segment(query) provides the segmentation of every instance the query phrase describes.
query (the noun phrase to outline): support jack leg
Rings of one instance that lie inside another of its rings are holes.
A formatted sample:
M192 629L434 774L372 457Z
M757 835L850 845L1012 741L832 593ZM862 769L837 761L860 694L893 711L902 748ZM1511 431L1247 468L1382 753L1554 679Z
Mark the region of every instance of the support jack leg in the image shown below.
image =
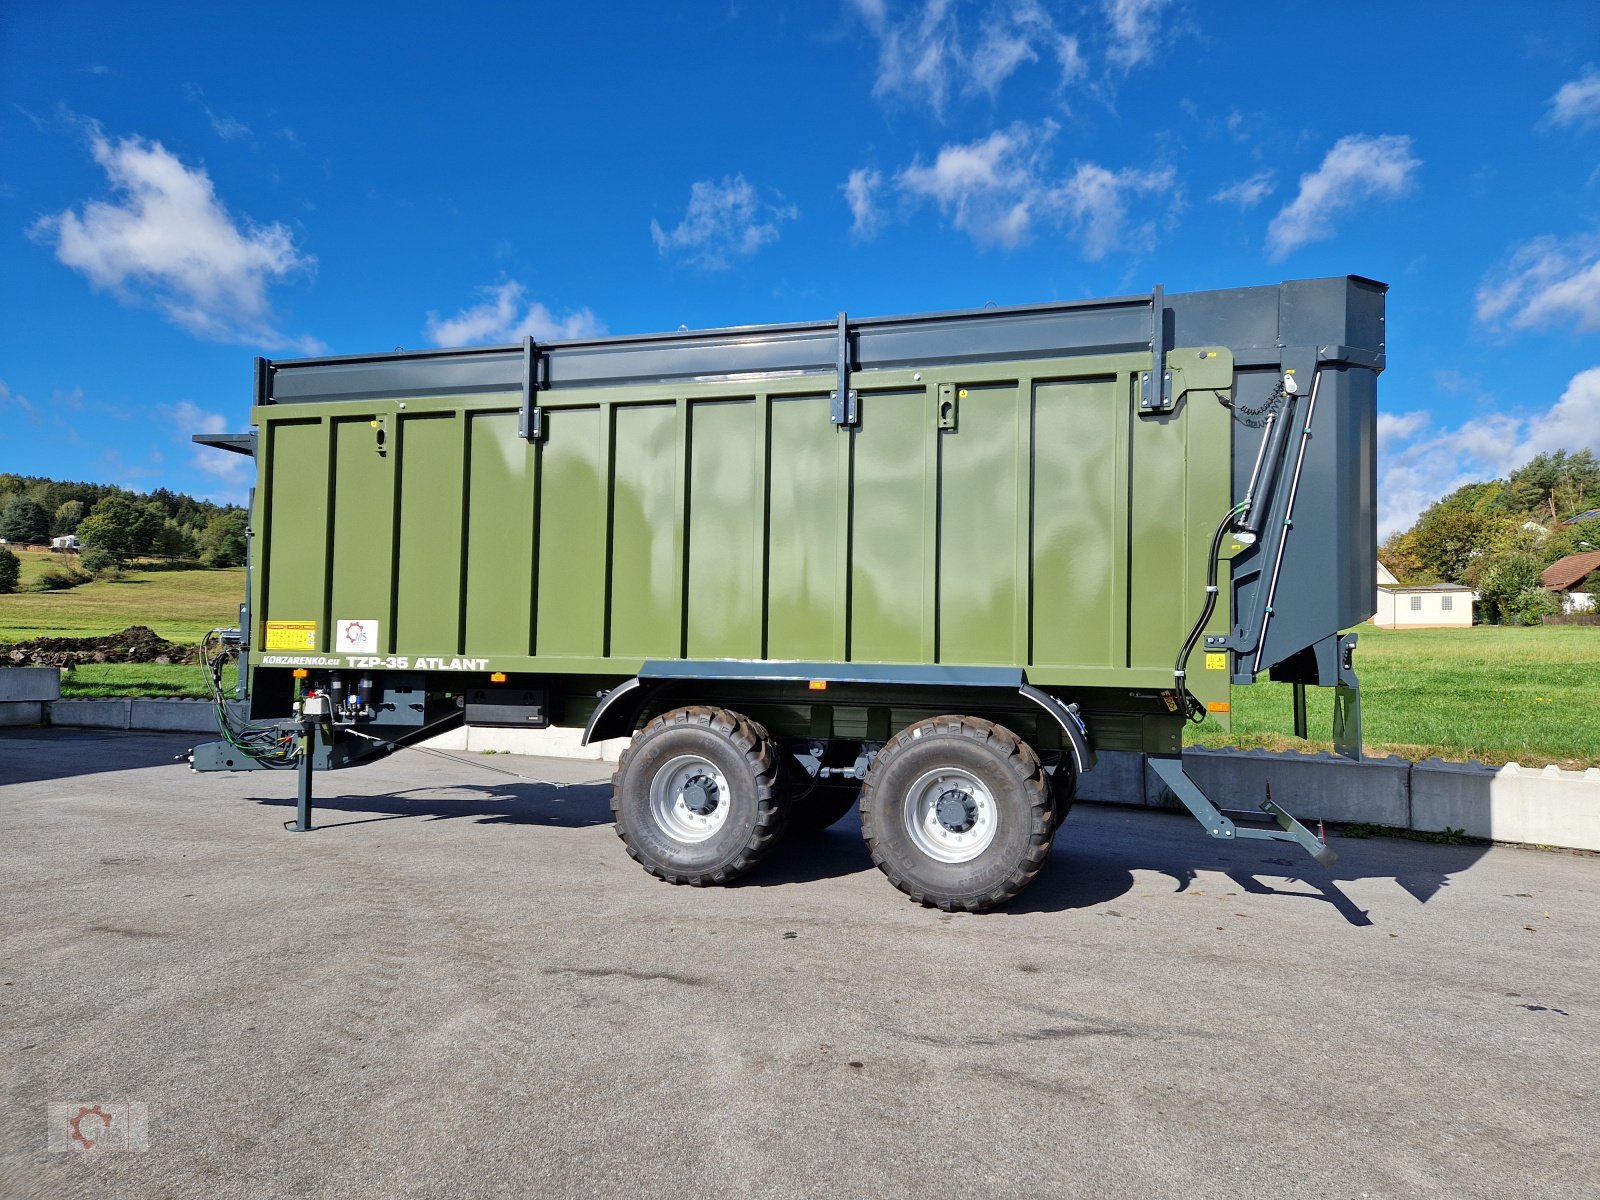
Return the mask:
M314 724L308 721L302 730L298 771L297 817L294 823L286 823L286 828L293 832L308 832L312 830L313 796L313 763L316 741Z

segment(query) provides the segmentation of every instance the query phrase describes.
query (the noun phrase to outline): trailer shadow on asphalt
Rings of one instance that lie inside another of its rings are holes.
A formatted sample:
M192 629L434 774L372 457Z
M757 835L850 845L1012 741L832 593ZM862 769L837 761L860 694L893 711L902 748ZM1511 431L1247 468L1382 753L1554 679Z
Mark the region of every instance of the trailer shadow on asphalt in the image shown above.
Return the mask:
M1279 843L1220 842L1207 838L1185 815L1080 804L1061 832L1044 871L1008 909L1008 913L1049 912L1088 907L1123 897L1136 885L1136 873L1170 877L1175 893L1189 892L1206 875L1226 877L1240 892L1327 904L1350 926L1371 926L1374 916L1346 894L1344 883L1388 877L1420 903L1426 903L1450 885L1452 877L1471 868L1491 848L1487 843L1435 844L1388 838L1330 838L1340 860L1328 870L1293 847Z
M437 785L377 793L314 797L313 828L330 832L342 827L401 819L424 820L472 819L481 824L535 825L568 828L581 828L611 823L608 781L557 786L541 783L505 785ZM292 791L285 795L246 797L254 803L269 808L284 808L292 817L297 801ZM328 814L351 814L348 819Z
M1490 849L1486 844L1440 845L1385 838L1333 839L1341 860L1329 871L1294 848L1275 843L1220 843L1203 836L1184 815L1081 804L1060 834L1042 873L1003 911L1016 914L1047 913L1090 908L1122 899L1152 873L1170 878L1174 892L1187 893L1206 876L1224 876L1243 893L1326 904L1352 927L1372 926L1373 915L1354 901L1341 885L1370 878L1391 878L1419 902L1426 903ZM388 792L317 797L315 826L324 832L389 820L472 820L478 823L579 829L612 823L609 782L554 785L530 783L507 785L439 785ZM859 816L853 811L820 835L790 839L740 882L740 887L794 887L874 870L860 831ZM248 797L256 804L293 814L295 797L287 794Z

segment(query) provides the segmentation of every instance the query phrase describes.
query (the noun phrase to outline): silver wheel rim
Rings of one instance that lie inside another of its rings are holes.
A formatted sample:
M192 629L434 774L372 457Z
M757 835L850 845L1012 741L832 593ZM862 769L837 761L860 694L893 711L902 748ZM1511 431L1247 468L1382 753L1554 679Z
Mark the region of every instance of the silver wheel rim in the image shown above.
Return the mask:
M934 860L946 863L965 863L978 857L992 844L998 828L998 810L990 789L972 774L959 768L942 768L924 774L910 788L904 810L907 830L917 849Z
M731 794L726 777L720 769L708 760L696 755L683 755L669 760L655 773L650 786L650 804L652 816L660 828L679 841L690 843L702 842L714 836L726 822L730 809Z

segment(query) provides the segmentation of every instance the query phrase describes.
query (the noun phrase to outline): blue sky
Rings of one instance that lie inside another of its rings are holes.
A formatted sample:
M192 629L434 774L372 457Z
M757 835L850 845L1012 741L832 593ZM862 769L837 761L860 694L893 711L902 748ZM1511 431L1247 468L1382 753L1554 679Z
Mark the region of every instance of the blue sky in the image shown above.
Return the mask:
M191 431L246 428L253 358L827 318L1124 294L1226 287L1353 272L1390 282L1389 369L1381 382L1381 526L1387 533L1458 482L1505 473L1539 450L1600 448L1600 6L1588 2L1208 5L1192 0L1094 0L1082 3L843 0L695 5L131 4L16 1L0 14L0 469L243 499L245 460L188 445Z

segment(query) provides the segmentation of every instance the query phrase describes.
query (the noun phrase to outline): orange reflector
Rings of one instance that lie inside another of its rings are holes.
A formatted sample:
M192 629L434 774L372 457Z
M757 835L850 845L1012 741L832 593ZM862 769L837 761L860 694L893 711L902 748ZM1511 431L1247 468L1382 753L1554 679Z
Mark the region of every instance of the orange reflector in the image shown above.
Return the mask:
M493 672L490 677L491 683L504 683L507 679L507 675L503 672Z
M1223 702L1212 702L1207 704L1207 711L1224 713L1232 711L1229 703Z
M828 685L826 680L809 680L808 686L810 690L817 691L825 691Z
M308 677L309 673L307 669L303 668L296 668L293 672L293 677L297 679L304 679Z

